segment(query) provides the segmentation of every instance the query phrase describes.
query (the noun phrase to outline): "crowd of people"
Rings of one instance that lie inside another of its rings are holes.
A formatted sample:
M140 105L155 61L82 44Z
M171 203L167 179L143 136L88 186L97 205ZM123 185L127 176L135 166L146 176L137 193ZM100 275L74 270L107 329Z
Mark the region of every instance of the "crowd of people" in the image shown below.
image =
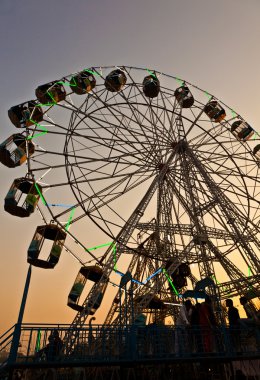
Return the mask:
M175 349L176 353L180 353L192 350L198 352L208 352L219 351L223 345L221 331L217 328L220 327L213 310L211 298L206 296L205 301L201 303L196 302L194 306L190 300L184 301L176 321L176 326ZM233 350L238 352L241 351L241 332L245 329L252 327L260 328L260 319L259 312L255 311L250 305L246 297L240 297L240 303L243 307L247 317L245 318L240 318L238 309L233 305L233 301L230 299L225 300L225 305L227 309L228 329L228 337L230 346Z

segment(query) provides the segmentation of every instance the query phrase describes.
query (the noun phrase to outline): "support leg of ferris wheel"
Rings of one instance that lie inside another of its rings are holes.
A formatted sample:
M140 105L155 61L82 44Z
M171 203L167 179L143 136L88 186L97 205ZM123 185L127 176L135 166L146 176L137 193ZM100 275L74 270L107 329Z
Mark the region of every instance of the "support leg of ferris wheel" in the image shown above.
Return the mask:
M251 266L252 273L257 274L260 272L260 262L257 256L244 238L243 231L246 229L242 226L246 224L246 221L243 217L239 211L229 200L222 191L212 179L196 156L191 150L192 149L187 148L187 153L190 157L191 161L196 167L199 171L201 175L204 179L210 191L213 195L219 206L223 214L226 218L237 237L237 241L241 246L242 249L246 252L248 260ZM253 241L255 240L257 246L259 243L255 237L253 232L248 226L249 233Z
M90 314L92 305L94 305L97 300L104 283L106 282L114 268L114 257L112 249L113 244L108 248L107 253L110 254L104 267L104 272L99 282L94 285L83 304L84 310L77 314L64 338L63 352L69 353L72 350L78 335L78 329L81 328ZM144 213L145 210L152 198L159 184L163 179L167 170L167 168L173 159L176 153L176 149L174 147L173 150L169 157L165 166L154 179L146 193L124 226L115 239L115 243L117 243L116 261L118 261L122 251L127 245L129 239L137 224Z

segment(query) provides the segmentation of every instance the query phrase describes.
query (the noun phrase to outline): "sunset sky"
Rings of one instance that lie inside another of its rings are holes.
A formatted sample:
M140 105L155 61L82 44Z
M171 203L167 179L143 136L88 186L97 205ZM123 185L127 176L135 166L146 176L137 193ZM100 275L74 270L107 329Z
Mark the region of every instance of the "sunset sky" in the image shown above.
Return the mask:
M158 1L150 0L97 0L93 1L81 0L70 1L66 0L0 0L0 81L1 85L0 100L0 142L4 141L8 136L19 131L11 124L7 114L9 108L26 100L35 98L34 91L37 86L80 70L85 67L119 65L153 68L161 72L182 78L213 94L238 112L256 131L260 132L259 104L260 80L260 51L259 47L260 33L260 0L164 0ZM13 180L25 174L25 167L9 169L1 164L0 169L0 211L1 223L0 238L1 244L0 255L1 259L0 272L0 335L16 322L28 266L26 260L27 250L36 227L43 223L37 215L23 219L14 217L3 210L4 198ZM79 267L68 254L52 272L33 267L31 285L24 320L26 322L70 323L76 313L66 306L67 296ZM89 240L89 246L105 243L100 237L92 236ZM110 300L108 296L104 307L108 306Z

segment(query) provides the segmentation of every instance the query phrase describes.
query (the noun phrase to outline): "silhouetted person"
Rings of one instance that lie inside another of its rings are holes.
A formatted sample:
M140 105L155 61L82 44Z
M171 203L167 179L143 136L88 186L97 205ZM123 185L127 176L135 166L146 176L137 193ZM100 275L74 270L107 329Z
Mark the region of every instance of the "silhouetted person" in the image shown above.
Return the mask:
M211 300L209 296L205 296L205 302L202 303L200 309L199 319L202 332L202 337L204 349L205 352L212 352L213 348L214 339L213 330L217 325L217 324L212 307L211 302Z
M60 352L63 344L61 338L60 340L59 334L57 330L53 330L53 331L48 338L49 343L48 344L45 348L46 359L51 361L56 359Z
M250 305L248 303L248 299L244 296L240 298L240 303L243 307L246 313L247 317L249 320L249 321L257 323L259 322L258 318L257 313L255 310L251 309Z
M239 327L240 318L239 313L237 308L233 306L233 302L231 299L227 299L226 301L226 305L228 308L228 317L229 325L235 327Z
M182 306L180 307L180 311L176 321L176 325L175 344L175 350L177 354L179 354L184 351L187 347L188 335L186 329L190 324L190 320L192 311L192 304L190 300L186 300Z
M201 333L200 322L200 310L201 304L197 302L196 304L192 306L192 311L190 321L192 338L193 346L193 351L197 353L203 351L203 346Z
M228 315L229 327L231 342L232 346L236 351L241 350L240 337L240 318L239 313L237 308L233 306L233 302L230 298L226 300L226 305L228 308Z

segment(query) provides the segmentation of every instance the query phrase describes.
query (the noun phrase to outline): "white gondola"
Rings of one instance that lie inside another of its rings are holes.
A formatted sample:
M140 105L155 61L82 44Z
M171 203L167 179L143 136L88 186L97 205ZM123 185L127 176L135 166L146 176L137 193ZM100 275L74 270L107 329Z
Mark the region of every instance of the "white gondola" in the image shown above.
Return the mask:
M68 297L68 306L75 310L80 311L84 310L84 305L79 305L79 300L84 288L87 281L88 280L95 283L95 284L99 282L104 273L102 268L96 265L94 266L83 266L80 270L76 278ZM100 306L108 284L108 277L104 282L99 292L97 300L92 304L88 303L85 307L90 307L90 314L93 315Z
M36 230L30 245L28 249L28 255L27 262L35 266L40 267L46 269L51 269L55 267L59 260L66 237L66 233L58 226L54 224L47 224L49 225L37 226ZM42 250L45 239L53 241L53 244L47 260L40 259L39 256Z
M26 137L21 134L13 134L0 145L0 162L9 168L13 168L21 165L27 160L26 149ZM28 152L29 156L32 156L35 150L35 147L32 141L29 140L27 143L28 145Z
M4 209L9 213L15 216L22 217L29 217L34 211L38 203L40 196L35 186L34 180L27 178L18 178L20 179L15 179L6 196L4 202ZM41 187L39 184L38 188L41 192Z
M253 128L247 123L245 121L239 120L233 123L231 127L231 132L237 139L242 141L244 142L248 140L253 136L255 132Z
M182 108L191 108L194 103L194 98L191 92L187 86L182 86L176 89L174 94L179 104Z
M41 122L43 119L43 112L40 105L36 102L32 100L12 107L8 110L8 114L9 118L14 125L18 128L23 128L35 125L37 123Z
M205 105L204 110L204 111L211 120L211 121L216 122L220 122L226 117L226 113L224 109L216 100L212 100Z

